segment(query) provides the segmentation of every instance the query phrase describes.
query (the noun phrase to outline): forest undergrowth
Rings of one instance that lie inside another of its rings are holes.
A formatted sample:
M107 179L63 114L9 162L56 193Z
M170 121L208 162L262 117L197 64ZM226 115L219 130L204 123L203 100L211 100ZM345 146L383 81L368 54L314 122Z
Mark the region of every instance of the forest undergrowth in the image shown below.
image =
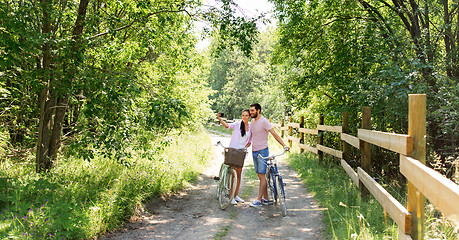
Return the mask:
M167 138L160 139L152 143L151 152L144 152L138 150L132 152L132 158L122 163L113 159L105 158L94 149L95 157L90 161L70 157L61 159L57 165L50 171L36 174L34 162L15 162L3 156L0 162L0 179L2 186L0 193L3 200L0 204L0 239L89 239L118 228L135 213L144 201L178 190L195 180L200 170L211 157L211 146L209 136L203 131L177 134L169 134Z

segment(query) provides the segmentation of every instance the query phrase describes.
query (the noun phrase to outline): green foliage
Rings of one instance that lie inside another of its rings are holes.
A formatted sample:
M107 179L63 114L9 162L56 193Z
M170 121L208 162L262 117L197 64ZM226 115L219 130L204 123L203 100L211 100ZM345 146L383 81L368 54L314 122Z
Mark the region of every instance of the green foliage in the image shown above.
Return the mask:
M37 174L33 165L17 165L9 161L2 162L0 166L0 176L7 176L10 180L10 191L6 193L9 205L6 209L2 208L0 214L0 238L15 237L24 237L34 239L89 239L107 231L121 226L124 221L132 215L142 202L152 197L157 197L162 194L179 190L186 184L195 180L199 171L211 158L211 146L207 134L202 130L197 133L169 134L169 139L149 143L151 148L134 152L129 160L131 167L126 167L120 164L114 159L105 158L96 151L95 156L91 162L75 158L62 159L56 167L47 173Z
M185 105L179 100L174 99L167 101L162 101L157 99L150 102L150 118L147 119L147 122L151 122L150 125L159 128L167 129L176 128L180 127L189 117L189 116L185 110Z
M210 98L214 101L212 109L223 113L230 118L240 118L243 109L249 109L251 103L260 103L262 107L262 114L268 117L277 113L284 113L284 109L285 101L279 87L279 73L269 63L269 59L273 42L273 38L274 30L268 30L260 34L257 46L252 53L251 57L244 56L242 52L238 50L228 50L222 51L211 60L208 81L214 91ZM214 45L211 45L211 51L215 51Z
M66 3L45 0L37 6L27 2L0 2L0 26L0 82L2 99L0 107L6 110L0 115L1 125L9 131L11 144L28 148L36 145L37 136L44 141L51 137L50 143L38 143L45 148L50 144L52 149L58 149L61 142L68 151L67 155L72 154L90 159L95 156L87 146L96 147L104 151L107 158L114 154L117 159L129 158L129 152L124 143L135 139L142 131L167 132L184 127L196 127L211 114L207 97L210 91L204 80L205 60L195 49L197 39L194 34L194 22L198 20L208 21L215 29L215 34L228 41L220 44L240 45L246 54L250 53L257 32L254 20L234 16L234 1L222 1L223 8L208 8L199 1L133 1L129 0L101 2L85 1ZM65 117L56 117L65 106ZM36 134L40 121L43 125ZM48 148L41 151L52 154ZM64 137L53 132L62 132ZM55 124L50 124L52 118Z
M387 53L395 50L384 41L382 36L375 34L375 25L370 21L358 21L359 12L356 2L346 1L341 3L332 2L309 4L305 1L276 1L276 5L278 17L280 21L280 38L274 54L274 59L286 72L286 81L283 81L284 91L289 101L297 108L302 109L314 103L313 98L324 103L316 103L322 107L322 111L326 110L356 112L363 106L373 106L384 101L386 106L388 97L406 97L408 83L402 69L398 66L392 66L388 64L380 64L380 62L391 62L391 57ZM398 99L389 103L394 102L394 106L399 106Z
M215 7L211 7L210 11L203 15L205 20L209 21L214 28L214 36L220 40L217 42L215 52L217 55L224 50L233 51L236 47L243 52L246 57L248 57L252 54L253 46L257 41L258 30L256 26L256 21L264 17L263 15L253 18L249 18L236 16L237 8L237 4L232 0L220 0L221 4L221 10L219 10Z
M437 2L416 3L410 6L407 1L401 1L409 7L402 15L396 7L381 1L330 1L314 2L299 0L280 1L274 0L275 14L279 21L278 30L279 38L274 48L273 61L284 75L280 84L297 122L300 116L304 116L308 127L315 127L318 123L319 114L325 114L325 125L340 125L342 112L348 112L350 131L355 136L361 124L361 109L367 106L371 107L371 118L372 129L406 134L408 126L408 93L427 93L428 147L429 155L428 162L432 163L437 155L447 170L452 168L447 159L456 159L458 133L452 126L451 118L457 119L457 91L448 87L458 85L458 78L451 71L458 69L453 57L448 53L449 49L440 41L430 40L448 38L443 31L444 21L456 22L456 13L446 16L446 10ZM372 157L376 159L373 172L384 175L399 163L397 157L383 154L378 149ZM450 11L455 8L455 4L444 2ZM420 25L420 34L416 35L414 29L416 25ZM413 28L408 28L404 21L408 19ZM450 39L451 43L457 44L458 39ZM410 22L420 18L418 23ZM445 173L451 177L451 172Z

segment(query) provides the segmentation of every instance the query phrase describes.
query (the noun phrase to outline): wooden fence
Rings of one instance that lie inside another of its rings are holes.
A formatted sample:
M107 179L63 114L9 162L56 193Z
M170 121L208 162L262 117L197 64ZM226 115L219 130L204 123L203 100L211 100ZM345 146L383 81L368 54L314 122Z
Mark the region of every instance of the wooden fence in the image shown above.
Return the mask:
M349 134L348 113L343 113L342 126L325 126L323 116L319 118L319 123L315 129L304 128L304 118L300 117L300 123L294 123L291 118L286 125L283 119L280 124L272 123L273 127L280 128L281 137L285 137L283 132L288 131L287 137L290 148L294 141L302 151L306 150L318 155L319 161L323 160L323 152L341 159L341 165L352 180L361 190L362 197L367 198L371 193L384 209L399 226L399 239L424 239L424 196L441 211L444 216L459 227L459 185L448 179L429 167L425 166L426 152L426 94L414 94L409 97L408 135L383 132L371 130L371 108L365 107L362 111L362 128L358 130L357 137ZM371 168L371 144L384 148L400 154L400 171L406 178L408 182L407 201L406 207L401 204L368 174ZM323 135L327 132L340 133L343 150L336 150L323 145ZM361 150L361 165L355 171L348 163L349 151L351 146ZM318 143L314 146L304 145L304 134L318 135ZM293 128L299 132L299 138L293 136Z

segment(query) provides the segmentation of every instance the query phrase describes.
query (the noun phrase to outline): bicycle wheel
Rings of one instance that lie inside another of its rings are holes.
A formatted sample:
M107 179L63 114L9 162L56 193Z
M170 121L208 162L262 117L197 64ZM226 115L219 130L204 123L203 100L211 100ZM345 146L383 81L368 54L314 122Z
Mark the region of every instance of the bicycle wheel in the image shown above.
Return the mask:
M282 213L283 216L286 216L287 210L285 199L285 193L282 178L279 174L277 177L277 188L278 198Z
M235 188L237 181L237 177L236 172L233 168L228 168L221 183L221 189L219 195L219 206L221 210L225 209L230 205L231 201L234 197L235 192Z
M222 164L220 168L219 175L218 174L219 180L218 179L217 183L216 197L218 200L220 193L222 180L223 178L223 173L226 172L227 165L223 164Z
M269 167L268 168L266 174L267 182L268 194L268 198L271 198L275 204L277 204L276 191L276 184L274 172L274 168L271 166Z

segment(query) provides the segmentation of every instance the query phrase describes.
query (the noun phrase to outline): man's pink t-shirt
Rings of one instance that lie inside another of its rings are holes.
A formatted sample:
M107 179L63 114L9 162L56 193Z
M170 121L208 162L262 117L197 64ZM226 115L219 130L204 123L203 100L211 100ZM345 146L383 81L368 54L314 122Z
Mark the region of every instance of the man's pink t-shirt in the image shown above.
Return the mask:
M253 119L251 122L252 138L252 151L258 151L264 149L268 147L268 137L269 133L268 131L272 129L272 127L268 119L264 118L266 117L261 116L258 120Z

